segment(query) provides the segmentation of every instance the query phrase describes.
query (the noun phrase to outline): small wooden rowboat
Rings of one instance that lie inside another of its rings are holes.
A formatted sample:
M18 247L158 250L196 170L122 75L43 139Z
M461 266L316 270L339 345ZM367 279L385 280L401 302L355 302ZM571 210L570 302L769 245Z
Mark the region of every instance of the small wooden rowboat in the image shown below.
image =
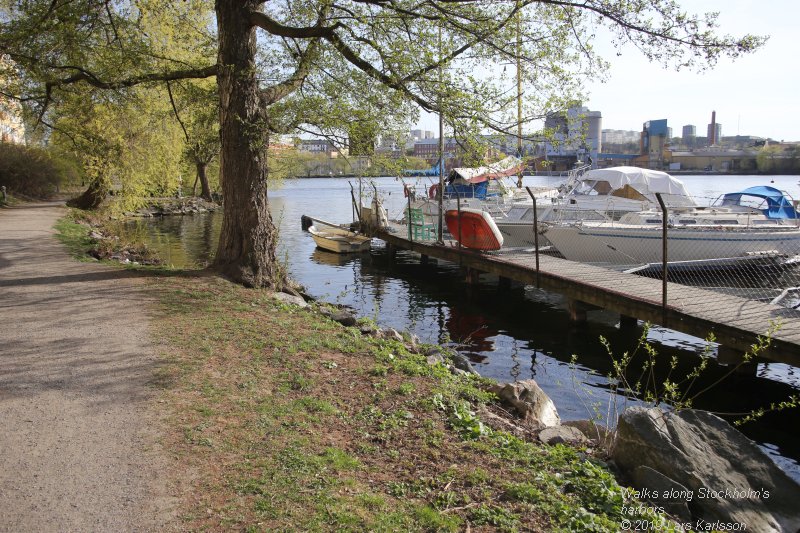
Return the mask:
M318 228L312 224L308 229L317 246L324 250L337 253L353 253L369 251L370 248L371 238L342 228L322 226Z
M445 214L446 224L451 235L465 247L478 250L487 251L500 249L503 244L503 237L489 213L478 209L462 208L460 212L460 219L458 210L447 210Z

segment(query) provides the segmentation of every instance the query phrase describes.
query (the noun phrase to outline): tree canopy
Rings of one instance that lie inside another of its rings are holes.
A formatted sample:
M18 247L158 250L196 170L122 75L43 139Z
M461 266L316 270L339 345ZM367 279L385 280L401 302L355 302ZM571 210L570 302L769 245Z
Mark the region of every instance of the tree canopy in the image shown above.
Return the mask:
M10 58L19 76L7 76L2 92L25 103L38 122L47 123L49 114L72 91L87 90L93 99L101 91L124 92L132 87L216 76L221 148L220 169L225 208L222 234L215 265L221 272L246 285L281 287L286 283L275 263L275 233L267 202L267 183L270 171L266 153L272 136L307 129L345 136L354 125L366 132L412 119L419 109L442 113L457 134L483 129L514 133L516 124L533 120L581 96L581 82L588 77L604 75L606 65L593 48L595 25L607 26L617 47L631 46L667 67L705 69L722 57L734 58L759 48L765 38L751 35L736 37L718 34L715 14L691 15L673 0L315 0L217 0L212 13L210 3L199 0L30 0L23 2L1 0L0 5L0 52ZM503 67L520 64L524 98L523 116L516 116L516 87Z

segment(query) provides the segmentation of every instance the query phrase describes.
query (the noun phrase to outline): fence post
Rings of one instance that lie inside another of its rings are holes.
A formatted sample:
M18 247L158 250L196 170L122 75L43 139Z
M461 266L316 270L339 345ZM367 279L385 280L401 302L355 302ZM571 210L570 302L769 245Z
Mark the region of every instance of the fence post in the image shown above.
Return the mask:
M352 185L351 186L351 198L353 206L358 217L359 222L361 222L361 213L360 208L357 204L355 197L354 192Z
M662 212L662 310L664 318L664 322L666 322L667 300L668 300L667 291L668 267L668 211L660 193L656 193L655 195L660 205Z
M537 288L540 288L540 276L539 253L538 230L538 220L537 201L530 188L526 186L527 191L532 200L533 206L533 228L534 236L535 254L536 276L536 284Z
M409 241L413 242L412 229L412 223L411 200L411 195L409 195L408 198L407 217L406 215L408 226L408 237Z
M351 193L351 199L352 215L354 222L356 219L356 209L354 193L354 189L352 183L348 182L349 187L350 185ZM360 223L361 222L360 217L359 215L358 219Z

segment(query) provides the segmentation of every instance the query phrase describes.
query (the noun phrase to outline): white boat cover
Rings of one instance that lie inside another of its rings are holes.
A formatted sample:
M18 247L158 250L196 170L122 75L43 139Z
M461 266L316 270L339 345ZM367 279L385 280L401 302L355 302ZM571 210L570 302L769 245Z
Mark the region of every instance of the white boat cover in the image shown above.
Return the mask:
M500 161L486 166L472 168L466 167L453 168L450 173L447 181L451 184L454 180L459 179L466 183L473 184L481 183L491 179L496 179L513 175L517 175L522 168L524 164L520 159L513 156L508 156Z
M636 167L622 166L600 169L596 169L588 171L580 177L580 181L607 181L613 190L622 189L626 184L643 194L654 193L669 194L679 196L690 196L682 181L664 172Z

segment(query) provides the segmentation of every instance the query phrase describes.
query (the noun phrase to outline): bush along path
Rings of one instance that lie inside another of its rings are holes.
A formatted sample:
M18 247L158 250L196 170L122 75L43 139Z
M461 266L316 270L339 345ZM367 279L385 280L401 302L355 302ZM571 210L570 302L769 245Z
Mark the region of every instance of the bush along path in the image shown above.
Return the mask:
M646 507L635 506L582 435L556 435L548 441L580 443L547 445L534 440L542 423L511 418L498 403L490 381L455 367L451 355L440 347L421 345L414 338L354 317L321 303L307 304L302 298L245 288L204 273L180 274L151 268L147 288L160 302L152 333L164 360L159 378L168 429L165 446L175 458L169 477L183 490L179 515L186 530L448 531L618 531L633 517L625 512L632 507L652 521ZM91 247L86 227L63 221L61 229L75 250ZM522 409L526 393L507 387L493 389ZM659 517L654 528L667 531L675 528ZM546 406L535 416L548 418Z

